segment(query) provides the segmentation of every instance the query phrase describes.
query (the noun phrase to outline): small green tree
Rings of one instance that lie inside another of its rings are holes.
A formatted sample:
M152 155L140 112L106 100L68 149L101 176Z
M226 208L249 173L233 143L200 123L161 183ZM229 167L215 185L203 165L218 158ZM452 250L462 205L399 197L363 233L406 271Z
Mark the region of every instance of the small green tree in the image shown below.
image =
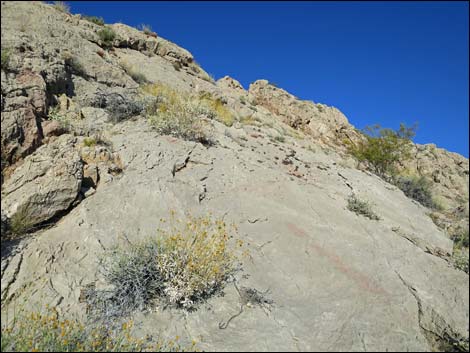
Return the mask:
M407 127L402 123L397 131L387 128L383 128L379 125L369 126L364 129L364 139L360 142L356 144L350 142L348 145L349 152L361 162L366 162L370 169L376 174L383 178L388 179L396 174L397 169L397 165L411 157L411 139L415 136L416 124L412 127Z

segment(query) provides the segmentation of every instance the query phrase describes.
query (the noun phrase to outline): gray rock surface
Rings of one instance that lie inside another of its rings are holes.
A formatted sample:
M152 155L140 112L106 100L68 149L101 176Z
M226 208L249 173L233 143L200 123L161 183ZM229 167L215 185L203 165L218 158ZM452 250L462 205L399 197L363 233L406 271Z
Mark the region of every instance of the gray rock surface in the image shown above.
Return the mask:
M76 138L69 135L63 135L51 143L40 147L32 154L26 157L22 165L18 167L3 185L1 207L7 217L14 218L19 212L24 213L28 216L28 223L37 224L49 220L60 212L68 209L77 197L81 186L83 165L79 154L75 149Z
M4 150L10 167L2 170L2 236L17 212L27 212L33 224L48 222L60 213L69 212L52 226L13 242L2 241L2 267L1 279L2 319L6 319L19 304L35 310L47 303L57 307L60 315L85 315L87 308L79 299L82 288L91 283L103 284L97 265L100 254L114 245L141 240L156 233L160 218L168 218L171 209L180 217L211 214L239 227L233 238L245 241L248 255L242 257L243 271L236 275L239 286L265 291L271 305L244 305L243 311L223 330L218 326L237 313L243 301L231 283L224 290L225 296L212 297L195 312L157 308L152 313L135 313L136 330L141 334L180 336L184 341L195 340L199 348L210 351L420 351L443 350L448 343L469 341L469 276L453 267L449 259L453 251L452 241L428 216L430 210L407 198L403 192L374 175L357 169L345 153L344 138L361 138L339 109L301 100L261 79L246 90L230 76L214 82L199 66L188 51L160 37L149 36L124 24L110 25L118 35L111 49L103 51L97 33L102 28L76 15L65 14L42 2L2 2L2 45L12 49L10 68L2 71L2 159ZM169 85L178 91L201 94L208 92L234 114L235 120L231 128L212 120L213 147L156 134L143 116L138 84L129 72L133 70L145 76L148 82ZM428 145L416 147L415 158L406 167L429 179L448 210L468 224L468 208L462 206L468 199L468 159ZM375 222L347 210L347 199L352 193L369 202L381 219ZM72 135L60 130L64 120ZM51 111L61 119L51 120Z

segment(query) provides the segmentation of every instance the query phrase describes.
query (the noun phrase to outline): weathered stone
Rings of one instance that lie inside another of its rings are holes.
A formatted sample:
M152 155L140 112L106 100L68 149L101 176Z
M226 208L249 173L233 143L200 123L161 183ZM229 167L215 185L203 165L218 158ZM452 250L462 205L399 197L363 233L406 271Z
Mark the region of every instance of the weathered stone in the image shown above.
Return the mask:
M51 120L46 120L42 122L42 129L44 137L59 136L64 133L66 132L62 125L57 121Z
M240 286L270 291L271 308L247 307L222 331L218 326L238 312L242 301L235 286L227 285L224 296L210 298L194 312L184 313L170 309L144 315L135 312L134 319L141 332L193 338L203 350L354 351L430 351L452 341L468 342L469 298L469 275L450 266L453 243L428 215L431 211L407 198L401 191L374 175L357 169L350 157L344 156L344 138L361 138L338 109L300 100L291 94L264 81L255 81L247 92L236 80L226 76L214 84L194 61L191 53L161 38L150 37L124 24L112 25L118 35L108 53L100 51L97 26L76 16L66 15L41 2L2 2L2 44L12 48L11 70L2 72L2 132L9 158L18 163L2 186L2 236L17 213L26 213L33 224L44 223L69 210L56 226L42 231L40 237L31 237L5 258L2 245L2 320L20 303L26 302L26 309L37 309L47 303L56 306L60 315L85 314L85 305L79 299L84 286L90 282L106 288L96 264L103 251L121 243L135 243L155 234L160 218L167 218L171 209L179 216L211 214L239 227L231 236L246 243L247 256L241 258L244 271L235 275ZM143 109L137 84L120 63L131 62L148 81L169 85L177 91L196 94L210 94L234 114L236 121L232 128L211 120L214 145L209 147L167 136L158 136L140 115ZM468 159L430 146L415 145L413 161L404 167L433 181L433 191L446 201L447 212L468 227ZM45 115L53 112L77 114L71 121L74 133L88 137L56 136ZM373 222L348 210L346 201L352 192L369 202L381 219ZM455 222L440 211L434 219L450 232ZM27 32L21 32L20 15L32 18ZM21 161L41 144L41 122L49 142Z
M82 163L79 155L74 146L77 139L65 134L52 143L42 146L25 159L24 163L16 169L7 181L3 184L1 208L10 219L20 212L28 216L28 222L33 225L49 220L61 211L66 211L78 195L82 180Z

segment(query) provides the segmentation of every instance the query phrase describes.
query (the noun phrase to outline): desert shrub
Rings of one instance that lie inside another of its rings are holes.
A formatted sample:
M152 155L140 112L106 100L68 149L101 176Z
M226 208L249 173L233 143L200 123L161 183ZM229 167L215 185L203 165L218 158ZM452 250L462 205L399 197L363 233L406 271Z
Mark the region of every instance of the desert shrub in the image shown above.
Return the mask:
M455 246L460 249L463 248L468 248L468 229L464 229L460 228L458 231L453 234L452 234L451 238L454 242Z
M70 7L66 2L60 1L54 1L53 7L59 11L65 13L70 13Z
M75 56L69 56L71 57L66 57L64 60L66 64L67 65L71 68L73 73L80 76L86 76L86 72L84 67L80 60Z
M105 90L97 92L89 102L88 104L93 107L106 109L109 113L111 122L116 123L121 122L139 114L143 111L144 107L142 102L136 96L129 94L122 94Z
M85 137L83 141L84 146L88 147L92 147L96 145L97 143L96 139L92 137Z
M105 27L97 32L98 36L104 47L111 47L113 42L116 37L116 35L113 29L109 27Z
M215 112L214 118L218 121L229 127L232 126L235 121L235 117L231 112L225 105L221 99L212 97L209 93L200 95L199 97L203 105L207 106L211 111Z
M468 228L466 229L460 228L450 237L454 241L454 245L453 262L455 267L469 274L469 232Z
M255 118L253 118L253 115L248 115L250 116L245 116L240 119L240 123L244 125L255 125L255 126L259 125L259 120Z
M151 26L146 24L142 24L140 27L142 31L145 34L153 37L157 37L157 34L152 30Z
M50 109L48 113L48 119L58 121L60 125L63 130L69 132L73 130L71 118L66 115L61 113L58 106L56 106L51 108Z
M10 58L10 50L7 48L3 48L2 46L1 51L1 69L3 70L7 70Z
M96 292L91 295L91 306L109 317L126 314L133 310L145 308L159 302L164 304L187 309L193 309L202 301L221 290L228 279L237 269L236 258L233 251L229 249L229 234L226 224L221 220L212 220L210 216L198 218L190 217L185 221L177 220L172 216L167 229L158 229L158 236L124 247L116 247L105 254L100 262L100 270L105 280L113 287L107 292Z
M469 255L468 248L466 249L458 249L454 250L453 259L454 266L458 269L463 271L467 273L468 275L469 271Z
M416 126L409 128L400 123L400 128L396 131L386 128L382 128L378 125L370 127L366 127L363 134L365 139L355 144L349 141L345 141L351 154L361 162L366 162L370 169L376 174L383 178L387 179L391 176L396 174L396 169L398 164L403 162L411 157L410 151L412 146L411 141L415 134Z
M23 235L27 233L33 229L35 225L35 223L31 216L30 212L25 208L20 208L17 212L13 214L9 221L9 228L13 236L19 236Z
M100 26L103 26L104 24L104 19L102 17L92 16L83 16L83 19L87 20L87 21L91 22Z
M380 217L377 215L375 213L372 209L372 207L369 202L362 200L358 198L353 194L351 194L348 199L348 203L347 208L351 211L368 218L372 220L380 220Z
M23 311L16 315L11 323L2 325L1 334L1 351L38 352L107 352L160 351L173 352L194 350L196 343L189 347L182 346L178 342L178 337L174 340L157 339L155 343L150 343L147 338L137 338L130 334L133 326L131 321L111 327L96 323L96 324L85 323L77 319L59 319L56 309L48 309L43 312L27 313Z
M136 82L140 84L143 84L148 82L148 81L145 75L137 70L136 68L125 61L120 61L120 65L129 76Z
M146 96L145 103L145 112L149 122L160 134L170 135L188 140L196 141L204 143L210 143L210 139L208 135L206 125L202 119L207 118L211 119L216 116L216 112L212 111L197 98L183 93L179 93L171 88L164 85L156 84L143 86L143 92Z
M281 142L281 143L285 142L285 137L282 135L278 135L274 137L273 140L277 142Z
M423 177L412 177L400 176L394 179L394 184L404 192L406 196L415 200L422 204L423 206L435 209L439 207L434 200L431 190L431 186L430 182Z

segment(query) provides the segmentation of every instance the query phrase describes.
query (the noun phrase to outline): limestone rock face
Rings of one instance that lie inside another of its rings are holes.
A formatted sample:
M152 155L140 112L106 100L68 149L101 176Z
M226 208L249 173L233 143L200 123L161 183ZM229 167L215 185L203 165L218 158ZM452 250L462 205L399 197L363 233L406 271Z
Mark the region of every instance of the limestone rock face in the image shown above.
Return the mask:
M359 170L345 151L344 139L359 140L361 136L338 109L302 100L262 79L255 82L246 91L236 79L226 76L214 82L186 49L123 24L109 25L117 34L110 48L102 48L98 32L103 28L77 15L65 14L42 2L2 2L2 48L10 47L11 55L7 68L2 70L2 192L1 211L2 246L1 319L8 319L21 302L31 311L48 303L56 307L60 316L86 315L86 305L79 300L83 287L103 281L97 264L104 251L116 245L134 243L156 234L160 218L167 218L173 209L179 218L211 214L239 227L231 236L246 243L247 254L242 260L243 271L235 275L240 286L263 291L273 304L268 307L248 306L222 330L218 326L239 312L242 301L235 286L227 285L223 296L213 297L192 312L162 308L147 314L136 312L133 318L138 333L195 340L203 351L419 351L444 350L452 343L469 344L469 276L452 265L453 243L448 236L454 223L468 228L468 159L430 145L414 146L414 158L402 168L427 178L445 209L432 219L445 225L439 228L428 215L432 211L407 198L401 190L367 171ZM208 94L234 116L229 127L215 120L209 121L212 145L204 145L158 134L146 120L137 74L143 75L147 83L158 83L195 96ZM49 224L21 240L5 241L3 236L19 218L35 226ZM380 220L369 220L349 210L347 200L352 193L369 202Z
M52 143L38 148L33 154L29 155L4 184L2 188L2 197L1 206L6 215L11 219L20 212L26 215L30 224L37 224L49 220L60 212L68 209L78 196L82 180L82 161L74 146L77 139L69 135L62 135Z
M265 80L259 80L250 85L249 93L255 97L257 103L267 109L281 119L285 123L295 129L303 130L320 143L338 148L345 144L341 141L346 137L351 138L357 138L357 134L346 118L340 111L333 107L329 107L322 104L315 104L309 101L302 101L284 90L280 88L276 87Z

